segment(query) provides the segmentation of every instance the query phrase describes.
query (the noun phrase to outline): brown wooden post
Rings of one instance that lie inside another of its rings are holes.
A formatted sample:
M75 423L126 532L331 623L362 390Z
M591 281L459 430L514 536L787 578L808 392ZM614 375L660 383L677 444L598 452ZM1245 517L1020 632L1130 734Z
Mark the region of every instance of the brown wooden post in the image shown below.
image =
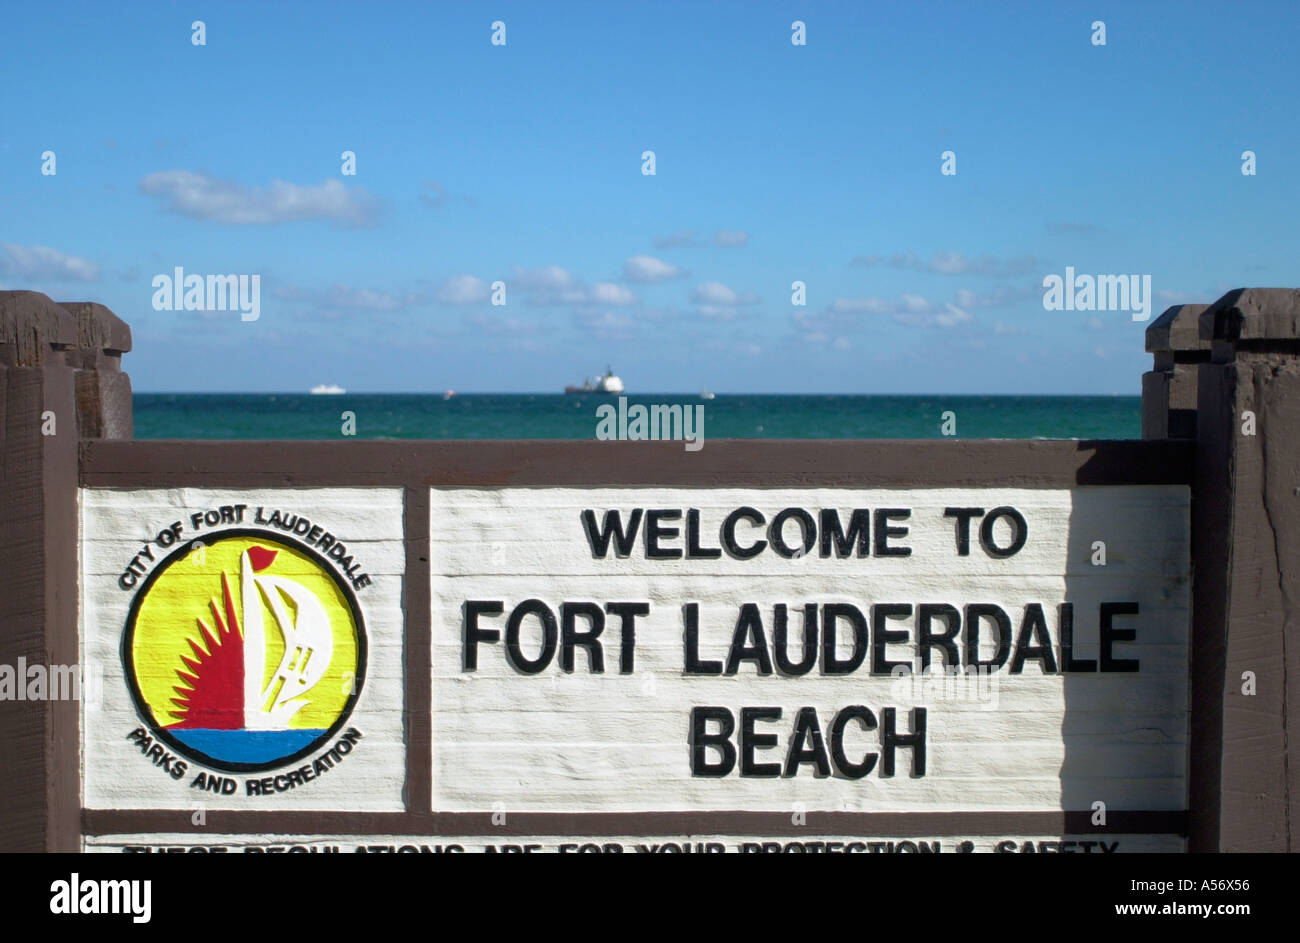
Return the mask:
M1209 306L1202 304L1187 304L1170 307L1146 329L1146 350L1154 356L1153 370L1142 376L1142 434L1144 439L1194 439L1196 435L1196 416L1198 387L1197 374L1199 365L1210 361L1210 343L1199 336L1199 316Z
M1212 343L1212 363L1200 367L1197 427L1197 465L1193 509L1193 557L1195 561L1190 822L1189 850L1290 851L1297 847L1300 769L1290 763L1289 734L1300 730L1300 648L1300 289L1237 289L1225 295L1200 314L1201 338Z
M79 306L75 314L35 291L0 291L0 571L5 574L5 589L0 594L0 664L13 670L14 699L0 701L0 754L5 760L6 800L0 807L0 851L76 851L80 846L79 704L60 683L71 679L52 668L70 668L80 689L78 630L78 447L83 430L96 437L130 437L130 381L119 371L120 353L131 348L127 326L100 305ZM45 674L43 699L30 700L33 666Z
M133 435L132 393L129 376L121 371L121 356L131 350L131 333L128 325L102 304L88 302L60 302L61 306L78 319L78 350L69 352L69 360L77 369L77 394L79 429L82 438L131 439Z

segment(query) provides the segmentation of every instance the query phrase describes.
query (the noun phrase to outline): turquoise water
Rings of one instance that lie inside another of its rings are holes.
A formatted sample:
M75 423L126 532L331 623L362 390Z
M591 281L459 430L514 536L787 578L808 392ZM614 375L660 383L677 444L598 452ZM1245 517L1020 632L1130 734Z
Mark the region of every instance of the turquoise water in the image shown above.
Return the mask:
M278 394L135 394L135 436L139 439L340 439L346 411L354 413L356 438L472 439L479 438L594 439L598 404L617 402L609 396L546 394L463 394L444 400L442 394L348 394L338 395ZM1140 438L1140 397L780 395L718 395L710 401L694 396L646 394L628 397L629 404L678 404L704 407L704 438L939 438L944 411L954 412L958 438Z

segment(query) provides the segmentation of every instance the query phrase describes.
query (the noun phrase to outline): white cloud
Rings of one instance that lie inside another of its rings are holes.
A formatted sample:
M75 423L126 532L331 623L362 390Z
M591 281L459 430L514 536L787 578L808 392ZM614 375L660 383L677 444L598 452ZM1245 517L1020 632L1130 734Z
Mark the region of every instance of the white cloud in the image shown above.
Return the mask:
M727 286L719 282L707 282L696 286L691 295L691 300L698 304L717 306L732 306L756 303L760 300L757 295L751 292L739 293Z
M636 304L638 299L628 288L615 282L603 281L587 286L562 267L551 265L536 269L526 269L515 267L510 281L511 287L520 290L530 304L545 306L554 305L590 306L597 305L626 306Z
M861 255L853 257L853 264L868 268L872 268L890 261L894 268L912 267L914 265L919 266L920 260L911 251L907 253L896 253L891 259L881 255Z
M985 256L978 259L968 258L957 252L938 251L926 267L928 271L949 275L977 274L994 275L1011 275L1024 274L1033 269L1035 262L1032 256L1024 256L1002 261L990 256Z
M607 311L599 312L592 311L588 312L579 312L575 316L580 328L600 339L617 340L627 339L634 335L638 326L635 318L628 313Z
M888 314L894 310L894 304L879 297L863 297L859 298L837 298L832 301L828 308L832 313L841 314Z
M722 247L743 247L749 242L749 233L742 231L734 231L720 230L715 235L713 240L715 246Z
M973 317L966 311L955 305L946 302L944 306L944 311L933 316L935 323L947 327L972 321Z
M972 262L958 253L952 252L938 251L927 267L932 271L941 274L968 274L974 266Z
M947 302L937 303L918 295L905 294L896 299L875 297L838 298L832 300L823 313L799 313L794 316L796 327L809 339L820 343L830 339L827 332L860 329L862 316L876 317L887 316L901 325L951 327L974 321L973 317L963 306Z
M684 273L679 267L647 255L639 255L627 259L624 264L624 277L629 281L637 283L649 283L666 281L677 277Z
M277 287L273 294L278 299L316 309L334 312L358 311L373 312L392 312L428 302L428 294L416 292L398 295L385 291L353 287L339 282L322 291L300 288L295 286Z
M528 302L536 305L581 304L586 301L586 296L578 281L570 272L556 265L551 265L536 269L513 268L509 282L511 288L523 292Z
M371 225L377 217L377 204L363 188L355 187L350 191L340 180L326 180L318 186L305 186L274 179L268 187L250 187L191 171L174 170L148 174L139 182L139 189L146 194L161 197L169 210L193 218L233 224L263 224L322 219L354 226Z
M988 309L1008 306L1028 299L1041 297L1041 285L1022 288L1015 288L1003 285L987 292L977 292L966 289L959 289L956 293L956 303L964 308Z
M484 281L472 275L464 274L450 277L437 289L435 296L438 301L447 304L468 304L481 302L487 300L489 293L489 287Z
M972 321L973 317L961 307L950 303L936 304L918 296L904 295L900 300L898 309L893 316L895 321L904 324L916 326L932 326L951 327Z
M562 290L575 284L575 279L567 270L555 265L551 265L536 269L525 269L518 267L514 267L511 281L520 288L526 290Z
M718 305L734 305L739 303L739 294L724 284L717 282L709 282L698 285L692 292L691 298L694 302Z
M654 240L655 247L661 249L667 248L696 247L700 244L695 230L682 230L665 237L659 237Z
M977 275L1010 276L1025 274L1034 270L1039 262L1032 256L1024 256L1003 260L990 256L972 258L953 251L940 250L926 263L912 249L889 256L875 255L856 256L853 263L868 268L884 264L896 269L922 271L945 275Z
M715 351L730 354L734 353L749 356L760 356L763 352L763 346L751 341L737 341L713 339L701 341L701 349L708 351Z
M503 317L485 314L476 314L465 318L465 322L479 328L485 333L496 335L512 335L535 334L539 333L539 325L518 318L510 317Z
M337 284L332 290L328 301L332 306L353 308L374 311L395 311L404 306L402 301L388 292L351 288Z
M657 249L679 248L699 248L708 244L697 231L693 230L680 230L668 236L658 237L653 241ZM748 232L736 230L717 230L710 241L713 246L724 248L742 247L747 245L750 237Z
M38 246L25 246L9 243L0 243L0 270L8 277L21 280L38 280L91 282L98 281L100 276L99 266L85 259L60 252L50 247Z
M606 305L625 306L635 304L637 300L636 296L627 288L612 282L598 282L591 286L587 293L589 303L600 305Z

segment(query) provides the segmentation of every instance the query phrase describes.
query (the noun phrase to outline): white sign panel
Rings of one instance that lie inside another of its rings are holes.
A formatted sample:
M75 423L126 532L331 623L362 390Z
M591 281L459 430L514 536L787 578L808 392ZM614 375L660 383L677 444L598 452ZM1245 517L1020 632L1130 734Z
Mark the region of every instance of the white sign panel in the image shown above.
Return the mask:
M121 490L94 488L81 490L82 663L96 678L94 698L83 698L83 803L90 809L401 810L406 756L403 732L403 506L401 489Z
M434 489L431 494L433 787L434 811L567 811L767 810L936 811L1177 810L1186 809L1189 599L1189 491L1182 486L896 490L625 488Z

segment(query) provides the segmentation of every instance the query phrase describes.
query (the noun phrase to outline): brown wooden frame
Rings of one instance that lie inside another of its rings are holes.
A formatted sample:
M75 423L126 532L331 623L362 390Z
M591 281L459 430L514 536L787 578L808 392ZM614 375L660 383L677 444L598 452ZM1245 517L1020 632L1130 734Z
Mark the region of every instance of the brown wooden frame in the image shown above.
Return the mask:
M950 835L1187 834L1187 811L1114 810L1103 829L1091 825L1089 812L942 812L896 813L808 812L805 824L794 825L788 812L507 813L505 825L493 825L491 813L433 813L430 673L431 630L428 489L439 487L619 486L920 488L951 487L1065 488L1086 485L1192 485L1195 443L1174 441L952 440L712 440L699 452L687 452L677 442L521 441L164 441L84 440L80 447L80 485L94 488L387 486L404 488L406 637L407 811L396 813L208 810L202 828L191 825L189 811L82 810L81 831L88 835L151 833L484 836L708 835L769 836L828 834L916 837Z

